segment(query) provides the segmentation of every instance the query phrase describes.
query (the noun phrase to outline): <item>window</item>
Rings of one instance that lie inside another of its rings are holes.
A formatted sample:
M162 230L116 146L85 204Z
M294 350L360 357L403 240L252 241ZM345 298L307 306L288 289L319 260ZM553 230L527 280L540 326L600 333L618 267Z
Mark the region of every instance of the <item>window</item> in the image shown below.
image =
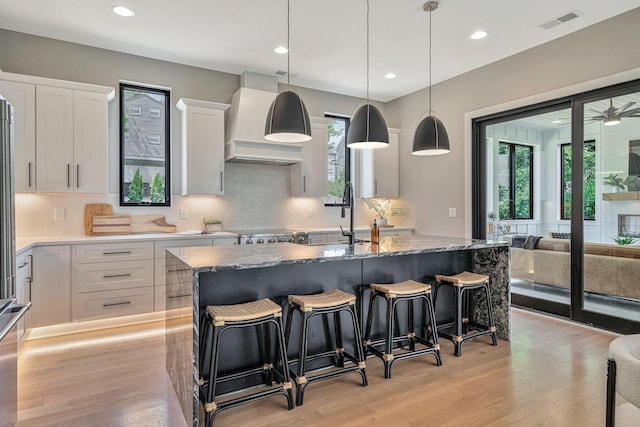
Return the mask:
M160 118L161 116L161 112L160 108L156 107L149 107L149 116L152 118Z
M498 160L500 173L498 177L499 216L500 220L533 219L533 205L532 201L533 189L533 147L513 143L499 142Z
M120 83L120 90L120 206L170 206L170 149L169 145L170 137L170 92L166 90ZM160 117L152 119L141 114L143 110L151 113L155 108Z
M350 180L350 151L346 146L346 136L349 125L349 118L329 115L325 115L331 120L328 125L328 149L327 151L328 159L327 163L328 167L327 174L329 195L325 201L325 206L332 206L341 205L346 181Z
M139 116L141 115L141 110L142 110L140 105L129 105L129 111L130 115Z
M584 181L584 220L595 220L596 192L596 158L595 141L584 141L583 167ZM571 220L571 144L561 144L561 180L560 184L561 192L561 219L566 220Z

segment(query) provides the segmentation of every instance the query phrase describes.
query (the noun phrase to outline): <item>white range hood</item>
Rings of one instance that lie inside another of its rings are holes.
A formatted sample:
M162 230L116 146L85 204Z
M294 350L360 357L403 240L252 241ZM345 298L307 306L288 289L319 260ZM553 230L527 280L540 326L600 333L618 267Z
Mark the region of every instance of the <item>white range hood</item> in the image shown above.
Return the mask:
M277 81L275 77L254 73L244 72L241 77L241 86L232 97L226 129L225 160L229 162L240 163L253 163L277 165L289 165L303 162L302 144L291 144L275 143L264 138L265 123L268 111L276 95ZM266 88L274 91L264 90Z

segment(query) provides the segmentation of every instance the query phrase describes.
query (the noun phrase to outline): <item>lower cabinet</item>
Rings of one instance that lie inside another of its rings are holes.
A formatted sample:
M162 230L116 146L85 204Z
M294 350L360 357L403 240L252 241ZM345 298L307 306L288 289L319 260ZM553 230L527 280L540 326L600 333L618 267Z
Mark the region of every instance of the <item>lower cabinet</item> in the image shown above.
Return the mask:
M24 305L33 300L31 288L32 280L32 251L27 251L17 256L16 263L16 302L20 305ZM28 336L33 326L33 308L27 312L18 323L18 344L20 349L23 342Z
M73 310L72 321L80 321L102 319L114 317L146 313L153 311L154 303L154 286L146 286L129 289L120 289L105 291L100 291L74 294L72 304Z
M33 327L40 327L71 322L71 247L67 245L61 246L38 246L33 249L33 272L32 295Z

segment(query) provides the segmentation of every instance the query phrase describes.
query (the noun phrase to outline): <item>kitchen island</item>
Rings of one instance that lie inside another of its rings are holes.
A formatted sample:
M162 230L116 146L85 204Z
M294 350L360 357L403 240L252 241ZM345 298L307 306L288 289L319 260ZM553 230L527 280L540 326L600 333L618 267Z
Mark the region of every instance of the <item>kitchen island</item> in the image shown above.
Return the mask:
M286 303L288 294L310 294L340 289L357 295L361 327L367 314L368 283L392 283L410 279L432 284L435 274L455 274L465 270L489 275L493 308L499 338L508 340L510 335L509 249L506 243L467 239L425 236L384 237L378 246L369 244L309 246L287 243L249 246L176 248L167 251L167 368L188 424L199 426L198 368L200 316L204 306L215 304L233 304L269 297L284 308L283 315L287 314ZM221 357L220 366L222 370L231 370L247 366L257 361L259 352L255 332L243 331L237 336L230 337L224 347L235 349ZM453 295L443 288L436 305L436 316L438 323L450 321L453 315ZM332 326L330 322L315 327L310 352L327 344ZM473 300L478 321L483 322L486 311L486 300L478 293ZM225 384L225 391L250 386L252 382ZM381 333L384 316L380 315L374 329ZM297 331L294 326L291 337L297 337ZM345 344L352 341L345 334ZM443 354L445 364L447 355Z

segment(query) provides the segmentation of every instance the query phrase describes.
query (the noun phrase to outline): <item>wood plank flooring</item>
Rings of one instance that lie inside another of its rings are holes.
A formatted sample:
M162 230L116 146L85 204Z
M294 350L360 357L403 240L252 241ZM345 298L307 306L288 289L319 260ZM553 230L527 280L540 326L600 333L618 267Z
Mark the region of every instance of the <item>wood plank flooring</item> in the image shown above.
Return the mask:
M214 425L221 426L407 426L604 426L607 346L616 335L521 310L513 309L512 342L499 341L498 347L490 347L488 338L465 343L462 358L454 358L452 343L442 340L443 366L437 367L430 356L398 361L393 368L393 377L385 381L381 362L373 357L367 360L368 387L359 386L359 375L355 374L310 385L306 392L304 405L287 412L284 397L279 396L225 411L217 416ZM109 427L185 427L181 411L164 368L164 324L159 323L26 342L20 355L19 384L19 427L44 426L75 427L92 426Z

